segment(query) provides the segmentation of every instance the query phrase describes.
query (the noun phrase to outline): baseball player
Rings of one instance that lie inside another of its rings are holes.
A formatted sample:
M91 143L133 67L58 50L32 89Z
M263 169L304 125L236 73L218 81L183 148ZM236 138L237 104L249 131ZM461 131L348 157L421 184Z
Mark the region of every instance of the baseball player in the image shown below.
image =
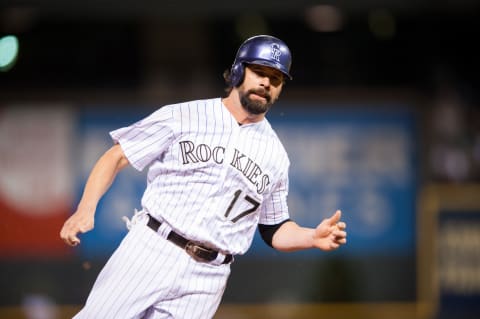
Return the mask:
M193 101L164 106L145 118L131 125L111 132L114 144L96 163L88 179L76 211L65 223L60 233L61 238L69 245L74 246L80 243L79 234L92 230L97 203L112 183L117 173L130 164L138 170L148 169L147 186L141 201L142 208L128 222L129 231L100 273L83 308L74 318L212 318L220 303L235 255L245 254L251 244L257 225L265 243L280 251L292 251L313 248L330 251L346 243L346 226L339 210L314 228L301 227L289 218L287 204L289 159L283 146L265 116L280 94L285 81L290 78L291 53L286 44L277 38L265 34L247 39L240 47L232 66L224 75L228 88L226 97Z

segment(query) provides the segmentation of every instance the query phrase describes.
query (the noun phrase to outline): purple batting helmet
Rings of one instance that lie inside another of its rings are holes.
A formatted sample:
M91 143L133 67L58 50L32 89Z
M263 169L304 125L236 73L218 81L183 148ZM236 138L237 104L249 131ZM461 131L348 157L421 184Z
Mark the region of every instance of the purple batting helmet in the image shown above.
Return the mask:
M291 65L291 52L285 43L281 40L275 37L267 35L259 35L247 39L239 48L234 62L231 68L230 75L230 84L235 87L241 84L243 80L245 64L253 64L262 65L274 68L280 71L291 80L292 78L289 73Z

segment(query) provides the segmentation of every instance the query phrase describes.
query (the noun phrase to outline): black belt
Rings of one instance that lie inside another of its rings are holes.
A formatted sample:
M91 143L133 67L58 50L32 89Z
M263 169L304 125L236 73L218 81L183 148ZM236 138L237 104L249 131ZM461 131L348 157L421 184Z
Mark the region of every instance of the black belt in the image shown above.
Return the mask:
M187 239L171 230L167 237L167 241L168 240L185 250L186 252L196 260L202 262L210 262L216 260L219 253L217 251L204 247L193 242ZM149 219L147 225L149 227L154 231L157 232L161 224L162 223L148 214ZM222 264L228 264L233 260L233 256L230 254L226 254Z

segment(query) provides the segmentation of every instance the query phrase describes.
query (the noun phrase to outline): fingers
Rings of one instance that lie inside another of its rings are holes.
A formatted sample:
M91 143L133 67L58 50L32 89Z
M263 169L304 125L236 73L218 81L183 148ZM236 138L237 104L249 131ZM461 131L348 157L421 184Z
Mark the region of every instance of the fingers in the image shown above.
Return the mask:
M333 232L333 236L336 238L346 238L347 236L347 232L342 230L337 230Z
M341 211L339 210L337 210L334 215L330 218L330 225L334 227L333 231L339 230L340 231L338 236L345 237L346 237L346 233L345 231L346 227L346 223L342 221L340 221L341 215Z
M80 239L74 234L70 235L62 235L60 236L67 245L72 246L78 246L76 245L80 244Z
M320 249L328 251L330 250L334 250L347 243L347 237L346 226L347 228L346 222L340 221L342 214L341 210L337 210L330 218L326 218L319 224L315 230L315 237L317 241L316 247Z
M346 240L339 240L335 241L332 241L330 244L331 251L332 250L337 249L341 246L345 244L346 244Z
M69 237L68 245L69 244L71 246L78 246L76 245L80 244L80 239L76 236L73 236Z
M336 226L332 234L333 234L334 238L334 242L339 245L338 246L346 244L347 240L347 232L345 231L346 227L346 223L342 222L338 222L335 226Z
M336 243L337 242L332 242L330 245L330 249L332 250L336 249L340 247L340 244Z
M60 233L60 236L63 241L68 245L73 246L80 244L80 239L77 237L78 231L74 230L67 221L63 227Z
M334 215L333 215L329 218L329 222L332 226L337 224L340 221L341 217L341 211L339 210L337 210Z
M76 246L81 243L79 237L78 239L78 234L87 232L90 228L83 224L85 223L73 216L67 220L63 226L60 232L60 236L63 241L68 245L72 246Z
M338 229L334 231L333 230L332 236L333 234L333 242L340 245L346 244L347 240L347 232L343 230Z
M344 237L338 237L331 241L330 246L331 249L336 249L343 245L347 243L347 239Z
M72 246L76 246L76 245L80 244L80 241L78 237L76 236L74 236L71 240L71 242Z

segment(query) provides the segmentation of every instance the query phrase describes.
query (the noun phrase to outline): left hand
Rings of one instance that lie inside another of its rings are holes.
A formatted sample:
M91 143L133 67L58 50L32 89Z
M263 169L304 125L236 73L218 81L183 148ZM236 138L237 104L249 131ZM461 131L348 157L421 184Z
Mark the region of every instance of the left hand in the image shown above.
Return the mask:
M342 245L346 244L347 240L346 239L347 235L346 228L346 224L340 221L341 215L341 211L337 210L334 215L329 218L323 220L316 228L314 232L314 247L318 248L325 251L330 251L338 248Z

